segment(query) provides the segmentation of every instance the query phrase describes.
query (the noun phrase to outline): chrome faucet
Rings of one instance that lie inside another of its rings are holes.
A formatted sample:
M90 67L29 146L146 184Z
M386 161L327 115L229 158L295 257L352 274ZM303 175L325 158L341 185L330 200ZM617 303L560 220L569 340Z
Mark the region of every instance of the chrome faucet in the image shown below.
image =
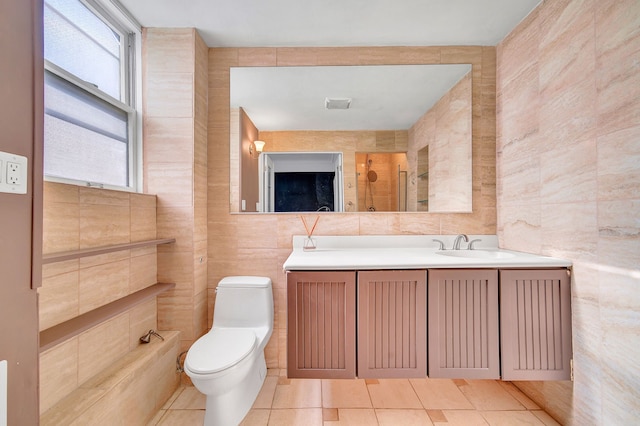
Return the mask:
M468 243L469 241L468 236L465 234L460 234L456 236L456 237L453 244L452 250L460 250L460 246L461 240L463 240Z

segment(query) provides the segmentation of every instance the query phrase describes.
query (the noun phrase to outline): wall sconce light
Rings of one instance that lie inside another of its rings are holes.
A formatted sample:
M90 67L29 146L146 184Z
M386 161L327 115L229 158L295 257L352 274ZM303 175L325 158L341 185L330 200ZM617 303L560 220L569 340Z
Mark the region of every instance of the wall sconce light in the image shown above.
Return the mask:
M259 154L263 152L264 147L266 143L263 141L257 140L250 144L249 148L249 152L252 158L258 158ZM254 152L257 152L257 155L254 155Z

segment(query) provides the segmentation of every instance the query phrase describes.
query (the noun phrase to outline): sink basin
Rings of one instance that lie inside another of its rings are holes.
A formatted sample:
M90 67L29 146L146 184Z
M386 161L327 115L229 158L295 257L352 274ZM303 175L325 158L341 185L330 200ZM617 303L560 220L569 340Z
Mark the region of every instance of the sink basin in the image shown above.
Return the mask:
M475 250L461 250L439 251L436 252L437 254L445 256L467 258L490 259L503 259L515 257L515 255L511 253L504 252L492 250L485 250L477 249Z

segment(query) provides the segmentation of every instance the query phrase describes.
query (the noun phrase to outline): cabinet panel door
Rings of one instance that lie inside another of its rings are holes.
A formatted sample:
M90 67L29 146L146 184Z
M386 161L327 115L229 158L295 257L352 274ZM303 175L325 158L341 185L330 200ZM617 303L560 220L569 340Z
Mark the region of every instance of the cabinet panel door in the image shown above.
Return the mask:
M355 378L355 313L356 307L355 292L355 272L351 271L291 272L287 274L288 321L287 340L288 349L287 354L288 377L295 378Z
M429 378L439 378L496 379L500 377L498 325L498 270L480 269L447 269L445 270L429 270L428 279L429 331Z
M358 378L379 378L426 377L426 270L399 270L397 271L358 271Z
M504 380L570 380L570 361L572 357L571 338L571 308L570 279L567 269L559 270L500 270L502 375Z

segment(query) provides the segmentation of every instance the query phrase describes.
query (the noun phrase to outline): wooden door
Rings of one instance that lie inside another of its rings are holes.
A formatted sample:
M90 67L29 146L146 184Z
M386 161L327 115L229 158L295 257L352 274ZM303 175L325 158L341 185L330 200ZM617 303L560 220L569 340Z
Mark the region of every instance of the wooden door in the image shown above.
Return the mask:
M395 270L393 271L358 271L358 378L379 378L426 377L426 270Z
M498 314L498 270L482 269L440 269L428 271L429 324L429 378L440 378L496 379L500 377Z
M321 271L319 272L288 272L287 277L287 311L288 319L287 342L287 372L289 378L355 378L356 360L355 336L356 332L355 319L356 304L355 271Z
M569 380L571 376L570 362L572 357L571 332L571 301L569 272L565 269L557 270L500 270L500 276L502 379L507 380Z

